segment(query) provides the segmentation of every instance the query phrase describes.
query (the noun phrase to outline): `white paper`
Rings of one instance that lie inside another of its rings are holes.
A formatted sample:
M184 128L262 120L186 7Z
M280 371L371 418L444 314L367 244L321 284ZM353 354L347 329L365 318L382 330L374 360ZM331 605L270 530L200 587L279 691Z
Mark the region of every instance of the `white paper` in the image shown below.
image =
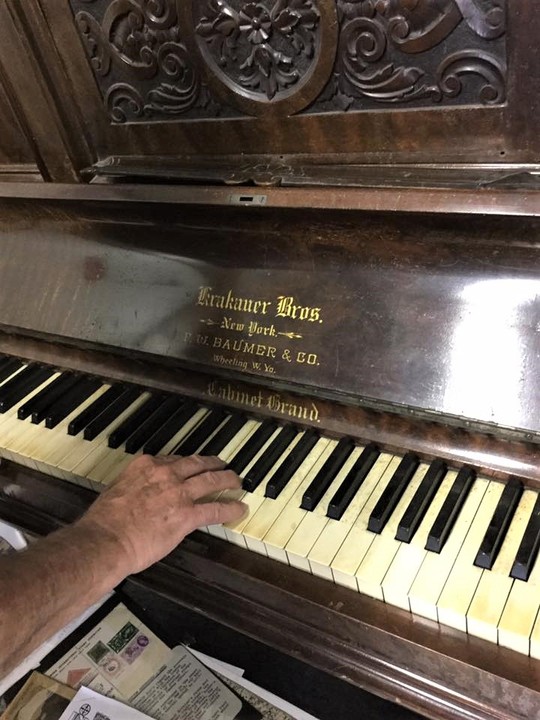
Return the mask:
M217 678L184 646L177 646L171 653L170 660L143 690L131 699L130 704L157 720L233 720L241 710L243 703L230 689Z
M237 668L207 655L196 652L197 656L212 670L222 675L270 704L286 713L296 720L317 720L317 718L297 707L285 700L247 680L242 676L244 671L239 674Z
M243 676L245 671L244 669L226 662L212 657L206 654L189 647L188 646L189 651L204 664L218 672L229 677L239 677Z
M109 697L104 696L89 688L83 687L82 686L58 720L149 720L148 716L135 709L130 707L119 701Z
M4 521L0 520L0 538L5 540L13 549L18 551L26 548L28 544L24 534L19 530Z

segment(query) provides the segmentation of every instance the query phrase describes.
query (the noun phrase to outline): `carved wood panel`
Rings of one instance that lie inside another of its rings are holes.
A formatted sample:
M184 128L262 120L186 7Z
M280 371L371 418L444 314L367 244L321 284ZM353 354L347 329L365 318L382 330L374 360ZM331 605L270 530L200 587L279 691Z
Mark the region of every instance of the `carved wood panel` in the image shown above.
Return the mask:
M74 21L84 46L109 118L114 123L237 117L272 112L282 116L298 113L345 113L380 108L408 108L471 105L501 105L506 98L506 0L257 0L70 0Z
M52 126L60 128L68 159L73 158L76 173L170 178L201 182L248 182L306 184L365 184L365 176L355 166L408 164L535 163L540 155L540 94L531 91L540 81L540 68L533 55L540 24L533 0L510 4L507 0L69 0L69 4L48 0L22 4L15 0L6 0L7 10L15 19L27 52L14 69L30 61L50 99ZM34 107L35 92L24 103L38 135L43 108ZM24 94L23 71L15 73L18 91Z

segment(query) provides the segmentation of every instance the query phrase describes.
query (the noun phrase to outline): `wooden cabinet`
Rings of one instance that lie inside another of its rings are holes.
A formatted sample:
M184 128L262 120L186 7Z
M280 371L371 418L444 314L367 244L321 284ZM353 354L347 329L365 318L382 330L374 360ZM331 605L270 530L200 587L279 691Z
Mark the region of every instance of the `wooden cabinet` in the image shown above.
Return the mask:
M10 16L0 33L20 33L19 44L42 95L63 152L70 158L76 176L87 179L94 174L180 178L188 180L301 184L368 184L370 175L365 166L403 164L426 167L450 165L535 163L540 151L538 88L540 68L534 61L534 50L540 27L540 17L529 0L513 4L505 0L369 0L137 0L37 0L31 3L6 0L4 13ZM35 100L20 100L32 128L39 124ZM27 88L13 82L23 95Z

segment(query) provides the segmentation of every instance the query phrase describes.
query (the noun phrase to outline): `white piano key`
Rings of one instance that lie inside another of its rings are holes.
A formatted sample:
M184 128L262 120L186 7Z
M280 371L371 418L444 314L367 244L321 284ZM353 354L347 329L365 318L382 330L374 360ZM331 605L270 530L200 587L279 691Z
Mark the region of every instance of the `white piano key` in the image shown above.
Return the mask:
M122 445L120 448L110 450L108 454L89 471L86 477L91 486L96 492L100 492L117 477L121 470L125 467L138 456L142 454L140 451L135 454L131 454L125 453Z
M248 513L238 521L224 525L227 538L230 541L247 548L247 544L243 534L243 530L250 520L253 515L259 508L265 499L265 491L267 483L275 473L276 469L297 444L302 434L298 433L293 439L287 448L281 454L273 466L268 472L253 492L244 492L240 498L248 507ZM253 466L262 452L249 465L243 475L246 475ZM272 441L282 428L280 427L270 440ZM265 446L266 449L270 443L267 443Z
M55 373L34 390L30 392L3 415L3 420L0 426L0 441L2 448L1 453L4 458L10 460L26 465L30 464L28 459L18 451L36 434L42 434L42 428L31 423L29 417L25 420L20 420L17 416L18 408L32 398L45 388L58 377L61 373Z
M99 388L88 398L84 401L54 428L45 430L42 438L37 440L35 444L29 449L33 460L38 470L61 476L58 470L58 461L68 453L71 446L80 441L82 437L72 436L68 434L69 423L109 389L110 385L104 384Z
M219 458L228 463L260 426L261 422L253 419L249 419L228 443L219 454ZM236 499L243 491L240 489L233 491L219 491L206 498L205 501L226 500ZM211 525L204 528L208 533L217 537L227 540L227 536L223 525Z
M361 593L383 600L382 581L401 544L395 537L399 522L410 503L430 465L422 463L417 469L407 486L400 500L380 534L376 535L355 573L358 588Z
M87 473L106 453L112 451L107 445L108 436L145 401L147 393L142 393L112 422L91 440L86 440L81 435L79 444L73 446L69 453L60 461L59 468L64 478L69 481L85 485L93 490L92 485L87 478Z
M398 456L394 456L387 465L381 478L347 534L332 563L332 574L335 582L357 591L356 571L374 539L377 535L367 529L369 518L375 506L402 459Z
M427 618L437 621L437 602L472 523L485 494L489 483L486 479L478 478L471 489L457 520L449 536L440 553L427 552L420 568L409 591L409 601L412 612Z
M40 444L46 439L47 431L43 422L36 424L32 424L29 417L22 421L19 420L19 426L14 426L12 439L8 440L10 454L13 460L30 467L37 468L33 460L32 448L36 443ZM40 386L39 391L44 389L63 374L60 372L56 372L44 383ZM24 403L31 399L30 395L25 398Z
M242 471L241 476L245 476L264 453L275 439L281 430L281 427L277 427L269 438ZM231 523L223 525L223 529L227 540L232 543L237 544L243 547L247 546L241 534L236 530L235 523ZM249 500L254 494L246 491L241 488L234 491L225 491L223 500L239 500L245 502L249 505Z
M342 483L347 474L354 464L364 448L359 447L353 449L343 466L329 486L314 510L306 513L285 548L287 555L290 564L307 572L311 571L308 555L326 526L329 520L326 515L329 503Z
M530 656L536 659L540 659L540 611L537 615L531 634L530 639ZM537 593L540 593L540 589L538 586L536 589ZM520 582L516 580L515 583Z
M71 467L70 474L76 478L80 478L92 489L98 492L102 489L101 481L94 481L91 476L94 469L109 457L117 457L116 449L109 448L107 444L109 435L146 401L150 393L142 393L118 418L91 441L82 441L92 445L91 451L85 454L76 466ZM167 444L162 451L163 455L173 451L180 441L185 437L198 425L208 412L208 408L199 408ZM72 464L72 459L67 461L63 459L60 463L65 470L67 464ZM84 445L80 453L84 453Z
M307 512L300 507L303 495L337 444L336 440L329 440L327 445L310 469L306 473L302 482L297 488L287 504L262 539L266 548L268 556L285 563L289 563L285 547Z
M328 522L310 551L308 557L311 573L333 581L331 565L348 533L356 521L360 513L380 482L393 456L387 453L381 453L343 515L339 520L328 518Z
M382 582L382 590L385 602L406 610L410 610L409 591L422 564L428 552L425 548L428 535L435 520L457 475L456 471L449 471L445 476L427 511L410 543L402 542Z
M199 407L194 413L165 445L160 451L159 455L164 456L172 454L181 441L182 441L192 432L194 431L210 411L207 407Z
M509 575L525 528L533 509L536 499L536 492L528 490L523 493L498 555L491 570L483 570L481 577L467 613L467 633L497 643L497 627L514 581Z
M525 655L531 654L531 637L540 608L540 555L533 567L527 582L520 580L515 580L512 586L498 624L498 643L503 646ZM534 657L539 657L535 647Z
M134 400L126 410L121 413L117 419L110 424L92 440L86 442L92 446L91 451L72 468L72 473L77 476L88 479L89 474L93 468L105 458L114 454L114 450L108 446L108 439L111 434L115 430L147 401L150 396L149 392L143 392ZM92 483L89 481L91 488Z
M266 498L244 528L243 535L250 550L267 555L267 549L263 539L282 513L288 506L297 492L299 487L304 485L306 476L327 449L330 441L325 438L321 438L316 443L297 470L290 479L276 499ZM301 495L300 499L296 498L298 508L301 500Z
M504 483L490 481L483 500L460 550L437 603L437 610L439 622L466 632L466 615L482 574L482 569L474 565L474 561L482 541L504 488Z

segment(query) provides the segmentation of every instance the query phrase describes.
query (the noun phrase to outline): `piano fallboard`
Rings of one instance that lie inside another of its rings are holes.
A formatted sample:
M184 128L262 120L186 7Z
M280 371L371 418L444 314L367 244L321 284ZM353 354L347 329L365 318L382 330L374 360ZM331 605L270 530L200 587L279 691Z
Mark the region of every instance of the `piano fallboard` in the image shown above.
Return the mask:
M204 208L163 205L4 199L0 206L0 328L78 346L92 345L129 356L154 356L171 365L203 369L225 378L245 378L275 389L302 392L314 397L425 418L460 427L474 426L509 438L538 440L540 393L537 380L540 343L539 219L532 217L491 217L438 214L347 212L261 208Z

